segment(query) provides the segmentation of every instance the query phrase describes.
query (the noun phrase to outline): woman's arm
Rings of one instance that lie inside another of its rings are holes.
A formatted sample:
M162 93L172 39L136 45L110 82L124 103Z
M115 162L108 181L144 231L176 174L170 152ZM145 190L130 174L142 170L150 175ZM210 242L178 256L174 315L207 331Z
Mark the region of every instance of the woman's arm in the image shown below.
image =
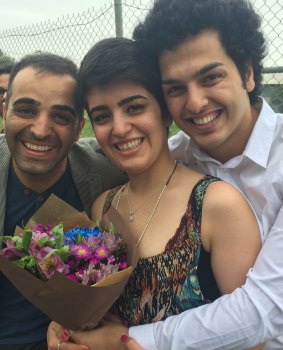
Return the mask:
M105 191L97 197L97 198L94 202L91 209L91 219L94 221L100 221L102 217L103 213L103 209L105 201L107 194L110 191Z

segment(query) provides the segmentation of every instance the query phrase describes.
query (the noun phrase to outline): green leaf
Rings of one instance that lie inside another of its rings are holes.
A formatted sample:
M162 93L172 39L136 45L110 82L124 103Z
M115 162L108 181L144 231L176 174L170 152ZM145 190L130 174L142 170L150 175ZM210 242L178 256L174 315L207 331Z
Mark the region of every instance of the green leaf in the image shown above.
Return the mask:
M55 241L51 241L49 237L44 237L40 238L37 242L38 246L40 247L47 246L53 248L55 247Z
M64 262L65 262L67 258L71 255L70 251L70 247L66 245L67 246L63 246L58 252L58 254Z
M23 249L27 252L29 249L32 237L32 230L26 228L23 233L22 243Z
M13 242L16 248L16 249L20 250L24 250L23 245L23 238L20 236L16 236L18 235L14 236L13 235L12 240Z
M63 243L63 238L64 234L63 229L63 224L58 224L60 225L55 226L52 231L52 235L54 236L56 245L56 248L59 249L62 247Z
M20 259L12 262L16 263L15 264L21 268L29 270L36 265L36 259L32 256L25 256Z

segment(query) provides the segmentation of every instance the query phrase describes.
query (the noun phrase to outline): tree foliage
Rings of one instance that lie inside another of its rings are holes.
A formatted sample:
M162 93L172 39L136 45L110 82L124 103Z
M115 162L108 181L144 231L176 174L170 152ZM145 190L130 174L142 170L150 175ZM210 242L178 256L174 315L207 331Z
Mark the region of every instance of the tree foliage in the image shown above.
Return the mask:
M276 111L280 113L283 113L283 85L277 85L279 86L275 88L270 98L270 104L274 109Z
M15 59L12 57L5 54L4 53L0 48L0 67L7 66L5 65L13 64L15 63Z

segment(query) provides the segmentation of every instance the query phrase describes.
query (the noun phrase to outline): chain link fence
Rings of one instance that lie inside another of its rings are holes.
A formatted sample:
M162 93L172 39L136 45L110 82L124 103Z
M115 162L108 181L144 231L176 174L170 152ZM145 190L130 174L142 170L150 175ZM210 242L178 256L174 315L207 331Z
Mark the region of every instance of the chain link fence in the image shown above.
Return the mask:
M139 21L143 20L152 4L153 0L110 0L98 10L91 8L85 11L75 14L67 15L59 17L55 20L36 23L26 26L14 28L0 32L0 63L1 61L1 55L12 59L17 60L27 54L38 52L49 52L69 57L79 65L83 57L96 41L109 37L120 36L131 37L134 28ZM268 55L265 61L264 80L264 86L263 95L276 111L283 113L283 6L283 0L252 0L257 11L263 18L263 27L268 43ZM93 135L89 121L84 130L84 136ZM174 128L170 131L174 133Z

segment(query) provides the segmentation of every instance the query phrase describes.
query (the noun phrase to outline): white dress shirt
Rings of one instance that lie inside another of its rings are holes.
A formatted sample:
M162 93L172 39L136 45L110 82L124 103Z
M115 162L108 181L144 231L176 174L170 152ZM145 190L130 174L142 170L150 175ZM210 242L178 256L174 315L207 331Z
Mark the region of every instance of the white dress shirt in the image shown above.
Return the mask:
M248 198L261 224L263 245L253 268L248 272L246 283L229 295L225 295L210 304L186 311L177 316L172 316L162 322L130 328L130 336L134 337L146 350L209 350L213 349L238 350L246 349L259 343L266 342L265 350L283 349L283 337L279 337L283 332L283 115L276 114L263 99L262 109L243 154L234 158L223 164L210 157L207 153L203 151L185 134L181 132L169 140L169 145L174 157L192 169L221 178L235 186Z

